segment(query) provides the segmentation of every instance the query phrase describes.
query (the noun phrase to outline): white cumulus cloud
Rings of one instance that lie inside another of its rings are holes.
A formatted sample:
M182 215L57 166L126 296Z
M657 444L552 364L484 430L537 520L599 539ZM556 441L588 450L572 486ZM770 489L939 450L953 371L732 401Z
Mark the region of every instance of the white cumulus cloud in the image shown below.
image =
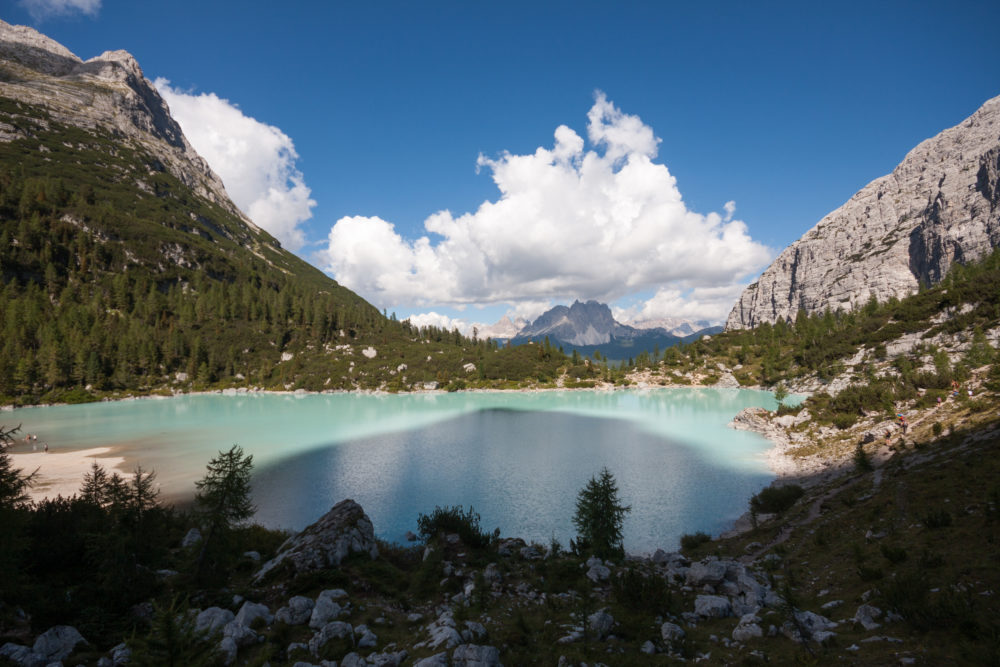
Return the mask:
M101 8L101 0L19 0L19 4L26 9L35 20L43 20L50 17L68 15L78 12L95 17Z
M716 297L718 289L737 295L742 282L770 260L773 252L750 237L745 223L731 218L736 204L725 206L726 218L717 213L701 214L688 210L666 165L655 162L660 141L638 116L623 113L600 92L588 114L589 150L580 135L564 124L555 129L553 146L525 155L505 153L495 158L479 156L478 166L489 170L500 194L497 200L483 202L476 211L456 216L444 209L424 220L425 235L412 241L402 237L391 222L375 217L356 216L340 218L330 230L326 247L318 254L323 268L345 285L380 305L448 306L533 303L570 300L574 298L613 301L629 294L661 290L657 304L670 304L681 310L713 312L713 320L726 316Z
M278 128L246 116L236 105L212 93L192 94L175 89L166 78L157 78L153 83L169 105L172 114L181 126L190 143L220 177L234 203L255 223L278 239L284 247L294 251L303 247L306 240L300 224L312 217L312 209L316 204L302 174L296 167L297 154L292 140Z
M464 334L467 330L471 330L471 325L463 319L452 317L432 311L412 315L406 318L412 324L417 327L425 327L432 326L450 331L456 329Z

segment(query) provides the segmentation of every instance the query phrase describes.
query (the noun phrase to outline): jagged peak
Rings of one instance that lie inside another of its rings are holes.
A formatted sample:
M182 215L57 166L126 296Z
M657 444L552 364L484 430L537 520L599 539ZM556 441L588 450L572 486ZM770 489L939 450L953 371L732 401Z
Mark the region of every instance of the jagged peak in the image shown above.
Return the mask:
M28 26L13 25L0 20L0 57L16 62L41 72L59 76L67 74L82 63L81 59L61 44Z
M79 58L63 45L32 28L28 26L10 24L0 19L0 40L10 43L19 44L44 50L59 56L81 62Z
M138 62L132 54L127 51L119 49L120 50L106 51L100 55L86 61L83 65L104 65L109 64L113 65L112 71L119 68L123 69L137 78L144 78L143 72ZM108 68L101 68L101 72L109 72Z

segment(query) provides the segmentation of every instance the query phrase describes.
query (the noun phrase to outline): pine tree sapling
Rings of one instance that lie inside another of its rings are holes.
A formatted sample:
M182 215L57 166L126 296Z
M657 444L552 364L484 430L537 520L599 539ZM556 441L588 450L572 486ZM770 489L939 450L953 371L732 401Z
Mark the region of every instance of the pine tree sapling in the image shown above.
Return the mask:
M625 516L631 511L631 507L622 504L618 494L618 486L613 476L607 468L603 468L598 478L592 477L578 494L573 522L578 532L578 537L573 546L578 553L592 553L602 558L618 558L624 555L622 530Z
M774 389L774 397L778 404L779 409L783 406L783 402L788 396L788 391L783 382L779 382Z

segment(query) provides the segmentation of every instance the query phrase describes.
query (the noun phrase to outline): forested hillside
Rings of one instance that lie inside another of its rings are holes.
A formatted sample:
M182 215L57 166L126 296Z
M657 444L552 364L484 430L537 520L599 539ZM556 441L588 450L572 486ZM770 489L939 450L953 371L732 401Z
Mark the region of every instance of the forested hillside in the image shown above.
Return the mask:
M100 128L91 131L54 121L42 107L0 98L0 125L18 138L0 143L0 299L4 330L0 351L0 403L69 402L122 393L238 386L284 389L382 388L401 391L432 382L456 387L470 381L492 386L508 380L545 379L554 374L562 355L531 349L500 350L493 345L436 329L419 330L381 314L367 302L282 248L273 238L196 194L168 172L154 156Z

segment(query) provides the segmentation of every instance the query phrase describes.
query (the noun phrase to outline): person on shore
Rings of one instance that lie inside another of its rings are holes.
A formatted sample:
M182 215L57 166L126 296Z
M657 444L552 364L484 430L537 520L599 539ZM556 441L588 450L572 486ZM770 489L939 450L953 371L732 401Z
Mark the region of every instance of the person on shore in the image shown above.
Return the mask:
M49 448L47 443L44 443L44 453L48 453L48 450Z

